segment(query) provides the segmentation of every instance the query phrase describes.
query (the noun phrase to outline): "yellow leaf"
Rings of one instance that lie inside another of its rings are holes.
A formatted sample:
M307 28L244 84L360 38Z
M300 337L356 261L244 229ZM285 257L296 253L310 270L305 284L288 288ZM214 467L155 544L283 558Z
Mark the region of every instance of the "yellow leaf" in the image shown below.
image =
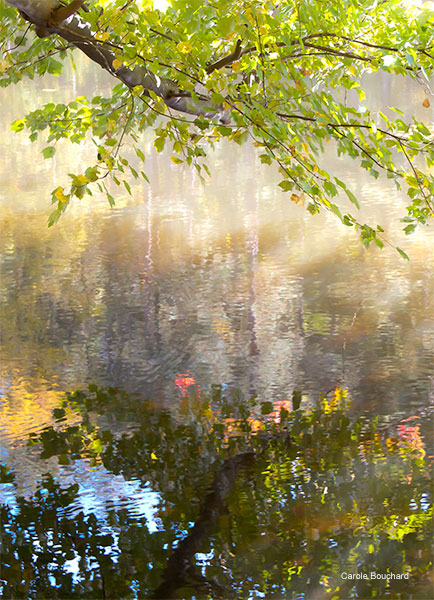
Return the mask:
M68 196L65 195L64 192L63 188L60 186L56 189L54 196L61 202L65 202L68 200Z
M0 62L0 72L3 72L9 68L9 62L5 59L1 59Z
M151 459L154 460L158 460L158 458L155 454L155 453L152 452L151 455Z
M247 8L247 9L244 14L247 19L250 23L252 25L256 25L256 21L251 12L250 8Z
M117 59L114 59L112 63L112 66L114 70L115 70L119 69L122 65L123 64L121 60Z
M211 421L214 417L213 411L209 408L205 410L204 413L205 418L206 418Z
M107 119L107 132L111 132L115 131L116 127L116 121L112 119Z
M194 48L187 42L181 42L177 44L177 46L178 50L182 53L189 53Z
M81 174L77 176L77 180L82 184L85 184L89 182L89 179L85 176L82 174Z
M109 33L107 32L98 32L95 34L95 38L100 41L107 41L109 38Z
M304 201L302 197L298 196L298 195L293 193L291 196L291 201L295 202L297 204L304 204Z

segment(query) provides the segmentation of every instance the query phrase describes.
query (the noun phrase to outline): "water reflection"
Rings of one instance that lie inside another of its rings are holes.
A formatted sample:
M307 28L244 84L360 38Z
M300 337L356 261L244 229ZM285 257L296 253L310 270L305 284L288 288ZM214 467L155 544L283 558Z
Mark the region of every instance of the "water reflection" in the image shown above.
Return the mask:
M63 463L61 480L48 474L31 499L13 496L1 507L4 526L1 587L4 598L37 598L56 593L61 597L88 598L186 598L218 599L263 597L280 599L329 598L332 591L336 598L427 598L432 587L429 543L432 526L429 486L429 465L415 418L389 428L384 419L377 424L348 416L348 397L344 390L337 390L309 409L269 411L273 407L249 398L223 396L215 387L211 397L185 396L177 415L126 394L93 386L92 390L68 395L54 414L57 425L32 438L32 447ZM128 434L113 434L112 424L121 416L134 420L136 428ZM4 469L0 470L10 496L14 488L14 478ZM74 428L66 427L64 420L73 413L80 418ZM342 573L367 574L358 578L344 577Z
M73 153L59 149L55 166L35 158L36 147L6 130L8 118L3 119L2 132L9 151L2 156L2 253L1 272L3 320L1 375L5 392L1 408L8 440L17 439L49 422L49 413L61 390L76 388L91 380L171 401L180 395L175 382L178 375L189 372L204 390L213 382L273 401L286 399L296 387L312 398L340 384L351 389L356 405L373 412L410 414L428 402L434 359L434 324L433 229L426 229L405 240L397 232L397 216L405 200L390 188L387 180L367 181L354 163L335 158L334 169L361 195L371 224L381 223L391 241L399 243L412 257L408 265L394 251L363 251L354 232L336 224L330 215L309 216L276 188L277 174L257 161L253 148L223 146L213 157L213 175L204 188L191 171L174 166L165 155L154 155L151 138L143 140L151 186L133 184L133 200L120 195L116 209L109 210L104 199L96 197L76 203L55 228L46 229L49 191L70 171L94 155L91 144ZM70 88L45 80L39 96L56 101L85 92L90 80L97 94L108 81L84 76L79 68ZM39 100L33 92L35 81L2 92L4 116L17 117ZM404 97L420 117L425 90L416 86L402 93L402 81L383 80L386 98ZM380 86L373 84L367 103L379 103Z

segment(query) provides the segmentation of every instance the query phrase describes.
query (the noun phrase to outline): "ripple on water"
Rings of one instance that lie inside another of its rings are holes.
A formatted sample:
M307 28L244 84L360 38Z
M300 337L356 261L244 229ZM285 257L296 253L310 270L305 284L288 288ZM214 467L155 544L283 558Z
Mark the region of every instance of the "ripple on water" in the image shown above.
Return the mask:
M125 479L121 474L116 475L108 471L102 466L91 469L86 461L78 460L71 466L62 467L61 472L62 485L79 484L78 496L75 501L65 509L65 516L72 517L81 512L85 515L93 514L98 518L105 519L111 511L124 509L132 516L146 520L148 528L151 532L156 531L159 527L159 522L155 514L161 500L160 494L152 489L150 484L134 478L130 480Z

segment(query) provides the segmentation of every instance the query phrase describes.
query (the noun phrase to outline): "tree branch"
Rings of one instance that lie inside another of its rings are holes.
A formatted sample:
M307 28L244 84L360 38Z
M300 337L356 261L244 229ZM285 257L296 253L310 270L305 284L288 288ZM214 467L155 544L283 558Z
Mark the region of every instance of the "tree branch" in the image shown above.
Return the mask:
M337 129L334 125L330 124L329 127L333 129L337 133L339 137L342 137L346 139L351 142L351 144L358 148L360 152L366 156L375 164L380 168L384 170L393 174L401 177L403 173L400 173L388 167L377 160L372 154L372 153L367 150L359 143L355 140L349 137Z
M208 66L206 70L207 74L211 73L215 70L224 68L232 63L237 61L241 57L243 53L241 49L241 45L242 43L240 39L238 39L235 48L233 52L225 57L222 58Z
M428 198L426 194L419 176L414 166L414 165L405 149L402 143L400 143L401 148L412 170L422 195L428 207L432 209L430 200Z
M325 33L310 34L312 35L307 36L302 39L303 43L311 39L321 38L326 37L331 37L336 39L340 39L351 43L363 45L375 49L380 49L389 51L394 52L398 52L400 51L396 48L389 46L380 45L356 39L351 38L346 36L342 36L337 34L323 32Z
M338 128L345 128L352 129L350 128L361 129L372 129L371 125L360 123L336 123L330 122L325 125L335 129ZM284 119L295 119L307 121L315 123L317 122L317 119L313 117L310 117L293 113L276 113L276 115ZM396 135L389 131L381 128L377 128L377 130L384 135L393 139L401 143L403 142L407 142L408 138L401 136Z
M117 68L114 67L116 57L109 44L100 41L95 38L89 25L76 14L70 15L67 20L57 23L52 17L53 10L57 10L58 4L57 0L48 0L42 8L39 3L32 3L25 0L5 0L10 4L16 7L26 19L35 25L43 35L58 35L87 55L90 59L130 88L140 86L144 88L145 92L153 92L163 100L168 108L188 114L204 117L208 119L217 119L224 124L230 120L228 114L221 105L214 104L207 98L200 98L194 101L190 93L179 88L175 81L157 76L144 66L135 65L132 69L123 65ZM48 4L50 8L48 12L47 8Z
M399 48L386 45L377 44L340 35L333 33L325 33L320 33L312 34L303 38L295 40L289 43L283 42L278 42L273 46L277 48L287 48L297 46L303 46L319 50L321 50L321 55L331 55L358 60L365 62L370 62L376 58L373 56L365 56L316 44L309 41L319 38L332 38L338 40L342 40L351 44L356 44L377 50L383 50L400 54ZM239 55L234 52L214 63L207 68L207 74L218 68L222 68L234 62L245 55L254 53L258 51L257 46L251 46L242 50ZM427 51L430 48L416 48L417 52L430 58L434 57ZM290 55L285 58L292 58L301 56L303 55ZM415 70L410 67L406 67L407 70ZM261 50L265 53L265 48ZM285 59L280 56L280 60Z
M193 562L195 554L199 552L212 533L216 525L218 517L226 511L226 499L234 486L238 473L242 467L248 468L254 464L257 458L253 450L227 458L215 476L212 484L210 493L205 498L196 521L186 537L180 541L175 550L169 559L160 585L148 598L163 599L175 598L177 589L185 586L189 579L202 580L202 584L206 582L195 569Z
M366 62L371 62L373 59L373 57L366 57L348 52L344 52L330 48L329 47L311 43L309 42L304 42L304 46L307 47L319 50L326 53L334 56L338 56Z

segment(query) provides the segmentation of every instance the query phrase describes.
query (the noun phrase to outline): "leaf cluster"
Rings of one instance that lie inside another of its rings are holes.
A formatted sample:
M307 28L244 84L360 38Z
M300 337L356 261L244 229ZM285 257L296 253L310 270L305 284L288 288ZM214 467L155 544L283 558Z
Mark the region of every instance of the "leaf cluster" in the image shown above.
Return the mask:
M114 76L123 69L132 72L142 69L153 86L115 86L111 98L78 99L61 108L48 105L14 124L14 129L28 128L32 140L38 131L47 130L49 143L64 137L76 143L91 135L98 149L99 163L91 166L93 175L82 186L73 181L71 189L52 194L57 206L49 221L54 223L74 196L82 197L95 183L113 204L114 198L100 180L108 176L131 192L124 167L136 178L138 172L119 158L119 150L127 140L135 147L138 158L143 162L142 131L153 128L157 152L169 147L174 165L194 166L201 176L208 173L207 156L211 147L225 139L240 144L250 139L257 148L262 162L277 166L283 178L279 185L291 201L304 205L312 215L323 209L332 212L344 225L358 229L364 246L373 243L382 248L386 241L382 227L361 222L357 217L359 201L350 185L323 168L322 154L330 148L351 159L375 179L383 175L408 194L408 204L403 219L406 234L429 222L433 215L434 180L431 169L434 163L433 129L429 123L403 116L399 111L371 111L365 102L364 84L367 75L380 71L412 78L424 86L429 96L433 61L434 12L428 9L411 11L395 0L385 2L345 0L341 4L285 0L278 5L268 0L227 0L215 3L171 1L163 12L148 2L94 2L82 18L92 30L92 44L111 53L114 62L105 66ZM0 80L3 86L44 72L59 73L62 60L73 46L53 37L32 40L10 7L2 9L0 43L4 49ZM195 117L195 105L209 101L210 106L221 106L229 116L223 124L204 117L202 107ZM170 85L175 95L191 104L188 117L174 111ZM50 159L54 151L50 145L43 155ZM347 91L359 100L347 102Z

